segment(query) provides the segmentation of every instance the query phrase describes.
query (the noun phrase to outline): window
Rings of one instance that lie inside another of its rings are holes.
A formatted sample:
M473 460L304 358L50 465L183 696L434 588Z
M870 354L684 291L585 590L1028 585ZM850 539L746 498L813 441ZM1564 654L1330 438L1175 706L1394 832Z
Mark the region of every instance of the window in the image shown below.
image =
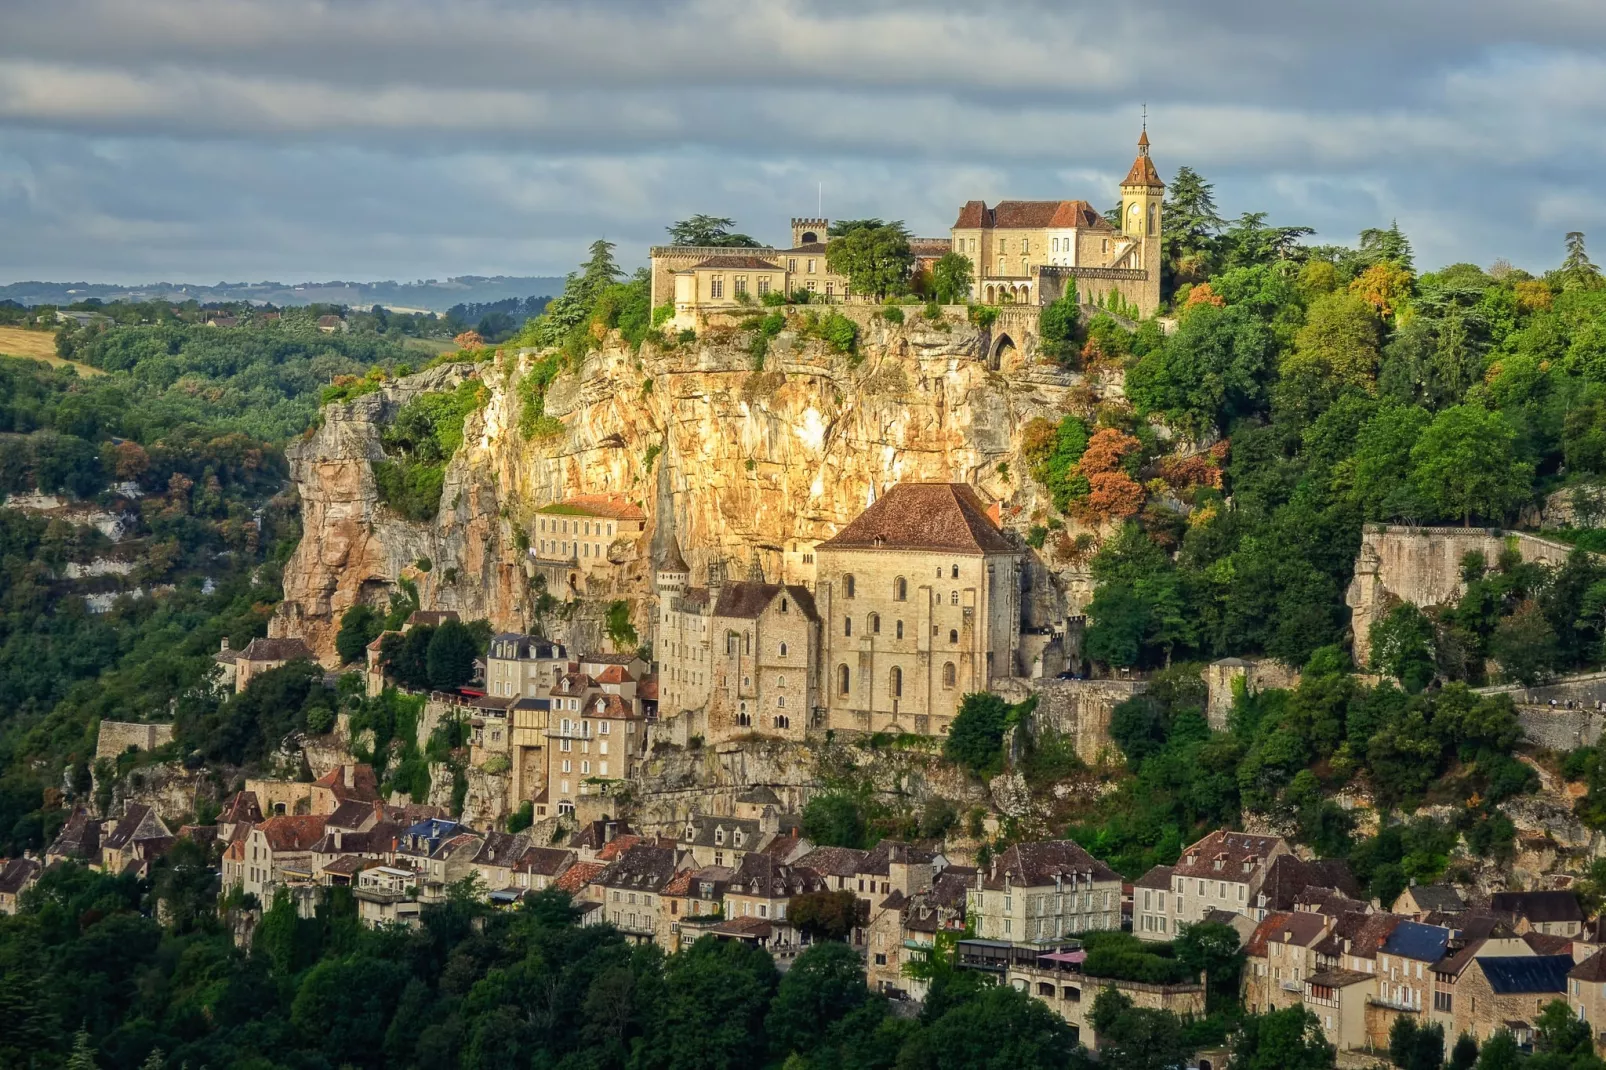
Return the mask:
M850 668L845 664L839 666L838 671L838 679L839 693L844 696L849 694L850 690Z
M583 760L581 763L581 775L589 775L591 772L591 763L587 760Z
M1024 255L1030 252L1029 238L1023 238L1021 245L1021 251Z
M825 285L825 292L828 297L834 295L835 285L833 281L827 281Z
M757 292L760 297L767 295L770 291L770 276L762 276L758 279L757 286Z
M1007 240L1001 237L998 240L998 252L1003 253L1007 251Z
M797 270L797 258L789 258L787 262L787 271L795 273Z
M813 258L809 258L807 261L807 274L814 274L816 271L816 265L817 261Z
M787 656L788 652L788 644L784 642L780 642L778 651L779 656L783 658Z
M843 578L843 583L844 597L850 599L855 598L855 577L851 574L846 574Z
M894 599L897 601L907 601L908 584L905 577L900 576L895 579L894 588Z
M1006 274L1006 258L1000 255L997 259L997 275L1002 276Z
M878 614L872 613L868 618L870 634L880 634L881 629L880 624L880 618Z
M951 566L951 578L957 580L959 577L959 567L956 563Z
M955 629L950 629L949 634L949 641L951 645L957 645L959 638L959 632Z
M969 238L969 250L972 254L976 252L976 238Z
M959 605L959 592L955 590L950 593L950 605Z
M606 735L610 734L610 725L608 721L604 721L599 724L599 734ZM607 743L602 743L602 753L606 753L606 749Z
M780 612L784 614L789 612L788 600L783 597L780 601Z
M782 714L774 716L774 727L783 730L789 728L789 719L787 715Z
M844 636L852 636L852 624L851 617L844 617Z
M895 637L900 640L904 638L904 622L900 620L895 621Z
M900 698L902 691L902 682L903 678L901 668L895 666L890 670L889 685L889 692L892 698Z
M942 686L946 689L953 689L956 685L956 668L953 662L946 662L943 667L942 672Z
M723 297L724 285L724 280L722 275L715 275L710 277L710 294L711 298L718 299Z
M735 295L740 296L746 295L748 291L748 281L746 275L737 275L733 277L733 291Z
M737 725L746 727L751 725L751 718L746 701L741 701L737 717Z

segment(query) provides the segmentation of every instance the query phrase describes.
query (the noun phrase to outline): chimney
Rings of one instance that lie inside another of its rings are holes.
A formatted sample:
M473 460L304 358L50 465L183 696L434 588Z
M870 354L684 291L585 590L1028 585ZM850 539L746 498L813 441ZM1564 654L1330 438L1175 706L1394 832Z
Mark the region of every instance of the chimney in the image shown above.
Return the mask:
M220 646L220 652L225 653L230 652L230 639L226 636L221 639Z
M334 838L334 845L337 851L343 849L343 830L336 829L333 834Z

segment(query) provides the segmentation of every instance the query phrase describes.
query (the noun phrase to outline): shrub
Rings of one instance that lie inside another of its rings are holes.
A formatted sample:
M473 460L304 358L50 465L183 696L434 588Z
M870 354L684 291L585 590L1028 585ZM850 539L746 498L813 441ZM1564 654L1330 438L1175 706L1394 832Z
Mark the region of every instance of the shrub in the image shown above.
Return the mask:
M999 313L997 308L984 305L974 305L969 307L968 318L973 325L982 328L991 327L997 320Z
M651 326L657 329L674 316L675 311L673 303L666 303L653 309L651 321Z
M886 305L880 310L879 314L883 319L889 323L901 325L904 321L904 314L902 309L895 305Z
M789 302L793 304L806 305L811 303L812 295L807 289L800 288L790 293Z
M417 559L413 566L419 571L427 574L431 572L433 567L431 558L424 556Z
M372 467L380 500L406 519L415 522L424 522L434 519L439 509L444 473L440 466L402 460L373 462Z
M837 312L833 311L821 320L818 328L819 336L830 345L838 353L850 354L854 352L858 334L857 325L851 320Z
M690 344L696 342L696 331L690 328L686 328L679 332L677 339L677 344Z

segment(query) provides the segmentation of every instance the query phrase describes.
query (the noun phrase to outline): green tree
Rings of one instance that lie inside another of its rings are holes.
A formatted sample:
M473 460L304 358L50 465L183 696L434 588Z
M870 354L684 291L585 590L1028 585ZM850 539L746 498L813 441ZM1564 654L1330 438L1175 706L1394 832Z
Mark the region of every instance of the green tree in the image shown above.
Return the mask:
M866 925L862 901L850 890L805 893L793 897L788 906L787 914L788 922L815 940L841 941L850 936L855 926ZM855 829L851 821L842 829L854 842L848 846L855 846L862 841L863 831Z
M759 243L746 234L733 232L735 221L731 218L697 214L673 224L667 228L672 245L710 247L759 247Z
M1295 1006L1280 1011L1246 1016L1240 1023L1233 1039L1234 1066L1242 1070L1331 1070L1336 1064L1336 1049L1327 1042L1316 1016L1301 1006Z
M1080 322L1080 308L1077 294L1073 291L1041 309L1039 323L1040 345L1044 354L1063 363L1068 362L1077 355L1076 338Z
M1516 433L1504 416L1474 404L1464 404L1440 411L1423 431L1411 453L1414 487L1419 497L1444 517L1458 517L1469 526L1474 515L1499 521L1525 498L1533 469L1516 455Z
M615 647L622 650L635 648L639 641L638 634L631 620L631 606L627 600L615 600L610 602L606 610L605 627L606 634Z
M1372 625L1370 633L1371 654L1369 667L1374 671L1384 672L1398 680L1409 693L1418 693L1431 683L1435 675L1435 636L1433 624L1421 610L1411 603L1403 602L1392 608Z
M1099 1037L1100 1065L1115 1070L1175 1070L1186 1065L1195 1048L1187 1040L1180 1018L1166 1011L1135 1007L1130 999L1113 988L1103 988L1095 1000L1091 1019Z
M1418 1025L1412 1017L1403 1016L1396 1018L1390 1032L1389 1045L1390 1062L1400 1070L1440 1070L1444 1060L1444 1039L1442 1025L1436 1022Z
M1190 435L1201 436L1212 430L1224 430L1233 419L1253 413L1262 406L1277 344L1276 336L1252 310L1240 305L1221 306L1195 305L1183 316L1175 332L1158 348L1144 355L1128 374L1127 392L1141 413L1161 413L1169 424Z
M1347 497L1362 509L1366 518L1377 520L1416 519L1427 506L1418 496L1412 480L1413 472L1412 450L1433 418L1427 411L1417 406L1385 404L1363 425L1355 439L1353 454L1338 466L1334 479L1347 487Z
M367 645L380 634L382 621L371 606L359 603L349 608L342 616L340 629L336 638L337 653L344 665L365 659Z
M1186 927L1173 943L1176 959L1208 981L1209 990L1218 998L1224 997L1229 1003L1238 992L1238 978L1244 961L1238 932L1229 926L1213 922L1200 922Z
M843 792L826 792L815 796L803 807L802 818L803 831L810 840L820 845L859 848L865 847L866 824L861 807L857 799Z
M976 692L964 696L944 744L944 757L986 777L997 770L1002 760L1002 744L1005 732L1012 721L1012 706L993 692Z
M1519 1048L1513 1035L1507 1029L1500 1029L1483 1044L1479 1050L1476 1065L1477 1070L1517 1070L1522 1062Z
M480 651L468 626L455 619L447 619L440 624L429 639L425 659L427 679L430 687L437 690L452 690L472 680L474 673L474 662Z
M1370 228L1360 231L1358 259L1368 266L1381 263L1392 264L1407 270L1415 268L1411 243L1394 220L1387 229Z
M904 291L914 262L907 231L901 222L859 227L831 240L827 246L826 258L829 269L836 274L846 276L853 291L879 299Z
M743 942L721 940L706 936L664 962L662 989L655 994L652 1019L641 1049L641 1065L666 1070L739 1070L764 1064L768 1046L763 1019L776 990L778 977L772 958L766 950Z
M837 940L827 940L804 951L791 966L780 983L765 1020L772 1053L780 1059L791 1053L809 1053L820 1045L830 1028L869 999L863 959L855 949Z
M956 304L965 302L971 294L974 276L973 265L969 258L959 253L950 251L938 259L932 267L932 277L933 295L938 302L945 304Z
M970 998L949 1007L920 1033L910 1038L897 1058L900 1070L1063 1070L1076 1047L1067 1024L1043 1003L1009 986L989 985Z
M1587 255L1584 232L1572 231L1565 235L1566 254L1559 273L1564 289L1574 289L1593 290L1602 287L1602 273Z
M72 1049L64 1065L67 1070L96 1070L95 1053L89 1042L88 1034L84 1029L80 1028L75 1035Z
M1469 1034L1461 1033L1452 1049L1448 1062L1449 1070L1473 1070L1478 1058L1478 1048L1475 1038Z
M1213 265L1215 241L1224 224L1215 204L1212 185L1190 167L1181 166L1166 191L1164 207L1165 224L1162 247L1165 263L1175 281L1197 282L1209 277Z

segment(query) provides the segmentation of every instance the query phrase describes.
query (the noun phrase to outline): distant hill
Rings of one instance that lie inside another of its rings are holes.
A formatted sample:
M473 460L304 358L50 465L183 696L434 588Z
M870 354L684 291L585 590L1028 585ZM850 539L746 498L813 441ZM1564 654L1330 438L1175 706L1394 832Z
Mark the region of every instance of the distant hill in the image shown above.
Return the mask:
M375 305L443 312L458 304L486 304L510 299L561 294L565 280L555 277L461 276L442 280L360 282L336 281L290 284L271 282L200 285L159 282L140 285L76 282L21 282L0 286L0 302L11 301L24 305L65 305L94 298L104 301L194 300L200 303L246 301L280 306L325 303L365 308Z

